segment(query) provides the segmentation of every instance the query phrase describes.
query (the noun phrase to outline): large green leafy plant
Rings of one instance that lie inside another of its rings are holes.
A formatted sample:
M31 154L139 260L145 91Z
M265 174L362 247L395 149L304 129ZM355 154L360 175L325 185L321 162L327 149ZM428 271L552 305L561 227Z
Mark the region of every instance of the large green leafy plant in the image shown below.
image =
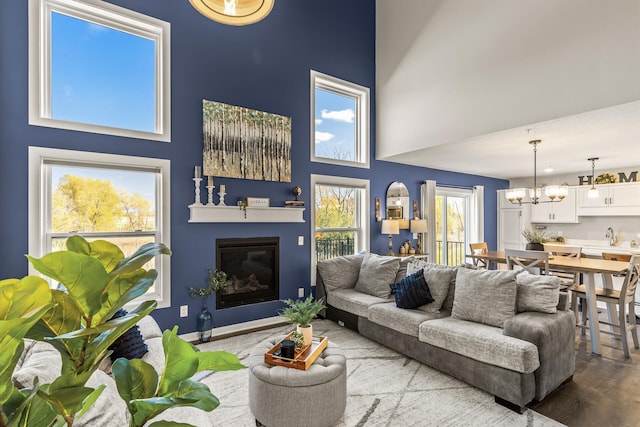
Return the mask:
M94 389L85 386L88 379L111 352L109 348L118 338L156 307L156 301L144 301L125 316L111 319L114 314L126 304L147 292L157 278L155 269L144 270L143 266L156 255L170 255L170 250L162 244L146 244L127 258L115 244L100 240L89 242L77 235L67 240L67 250L50 253L38 259L28 256L29 261L37 271L63 285L67 291L51 290L44 279L31 276L0 281L0 413L0 426L71 425L88 410L97 399L105 386ZM113 370L119 392L129 407L132 426L141 426L166 409L176 406L192 406L209 411L215 409L219 403L206 386L187 379L200 370L226 370L243 368L236 356L225 352L202 353L177 337L177 328L162 335L166 366L159 382L154 368L140 360L118 359L114 364ZM32 389L17 390L10 379L24 346L24 337L51 343L61 355L62 367L60 374L51 384L39 384L36 378ZM152 425L170 425L163 421Z

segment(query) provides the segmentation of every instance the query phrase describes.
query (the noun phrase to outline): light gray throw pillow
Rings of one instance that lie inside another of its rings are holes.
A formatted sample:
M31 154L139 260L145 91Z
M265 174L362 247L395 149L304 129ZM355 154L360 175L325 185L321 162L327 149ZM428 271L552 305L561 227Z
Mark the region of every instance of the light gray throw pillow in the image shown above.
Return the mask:
M535 275L531 274L522 273L517 275L516 279L517 289L517 312L532 311L546 313L556 313L559 300L559 290L561 279L556 276Z
M339 289L353 288L357 281L364 256L350 255L348 256L342 256L320 261L317 264L317 269L327 290L331 291Z
M423 268L423 274L431 295L434 300L433 302L419 307L420 310L431 313L439 313L448 295L452 283L455 279L455 271L451 268L446 268L443 266L426 262L422 260L417 260L408 264L407 269L407 275L410 275Z
M417 259L409 264L412 265L407 267L407 275L411 274L417 270L422 269L425 271L436 269L449 271L450 282L449 283L448 288L444 302L439 305L437 313L442 308L448 310L452 310L455 291L456 271L456 267L428 262L420 259ZM427 282L431 292L431 286L427 280Z
M363 259L357 281L355 285L355 290L374 296L385 299L389 298L391 290L389 285L394 282L399 268L400 260L396 257L387 257L374 254L367 254Z
M473 270L460 267L457 271L455 296L453 304L452 317L502 328L505 321L516 314L516 297L517 293L516 280L517 271L483 270Z

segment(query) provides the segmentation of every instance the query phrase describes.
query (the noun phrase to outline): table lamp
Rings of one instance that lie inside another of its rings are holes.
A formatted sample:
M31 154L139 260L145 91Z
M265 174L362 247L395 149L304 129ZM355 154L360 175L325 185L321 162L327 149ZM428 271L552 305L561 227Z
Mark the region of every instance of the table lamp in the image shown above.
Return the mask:
M417 239L417 243L416 254L421 255L423 254L422 249L422 233L427 232L427 221L424 219L411 219L410 229L411 233L418 233Z
M383 234L389 234L389 251L387 255L391 256L395 255L393 251L393 243L392 239L394 234L399 234L399 224L398 220L389 220L387 219L382 221L381 232Z

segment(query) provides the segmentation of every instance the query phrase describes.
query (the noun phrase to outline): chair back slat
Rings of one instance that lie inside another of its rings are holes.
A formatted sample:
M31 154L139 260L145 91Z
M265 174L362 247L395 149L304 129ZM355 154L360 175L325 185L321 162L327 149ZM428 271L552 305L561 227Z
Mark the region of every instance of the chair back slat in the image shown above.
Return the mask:
M580 258L582 253L582 248L579 246L564 245L544 244L544 250L551 253L553 255L560 256L564 256L574 258Z
M476 243L470 243L471 254L475 254L475 255L488 253L488 244L485 242L480 242ZM488 261L480 260L476 258L473 258L473 265L484 268L488 268Z
M549 253L542 251L516 250L508 249L505 251L505 255L508 269L513 270L515 266L527 271L532 274L549 274Z
M640 257L634 255L630 257L630 261L620 294L625 296L625 303L635 302L635 294L639 278L640 278Z

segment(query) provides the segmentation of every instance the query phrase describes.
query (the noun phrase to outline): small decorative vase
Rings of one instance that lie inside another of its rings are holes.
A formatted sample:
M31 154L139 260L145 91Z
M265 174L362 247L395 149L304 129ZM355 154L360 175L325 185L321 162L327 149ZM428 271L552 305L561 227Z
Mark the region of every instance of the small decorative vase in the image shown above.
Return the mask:
M544 251L544 245L541 243L527 243L526 248L526 250L540 251Z
M206 299L203 299L203 303L201 312L197 315L197 328L199 336L199 341L203 343L210 341L212 333L212 314L208 310L206 303Z
M305 327L298 325L296 330L297 332L302 334L303 335L304 345L307 346L311 345L312 341L313 331L312 325Z

